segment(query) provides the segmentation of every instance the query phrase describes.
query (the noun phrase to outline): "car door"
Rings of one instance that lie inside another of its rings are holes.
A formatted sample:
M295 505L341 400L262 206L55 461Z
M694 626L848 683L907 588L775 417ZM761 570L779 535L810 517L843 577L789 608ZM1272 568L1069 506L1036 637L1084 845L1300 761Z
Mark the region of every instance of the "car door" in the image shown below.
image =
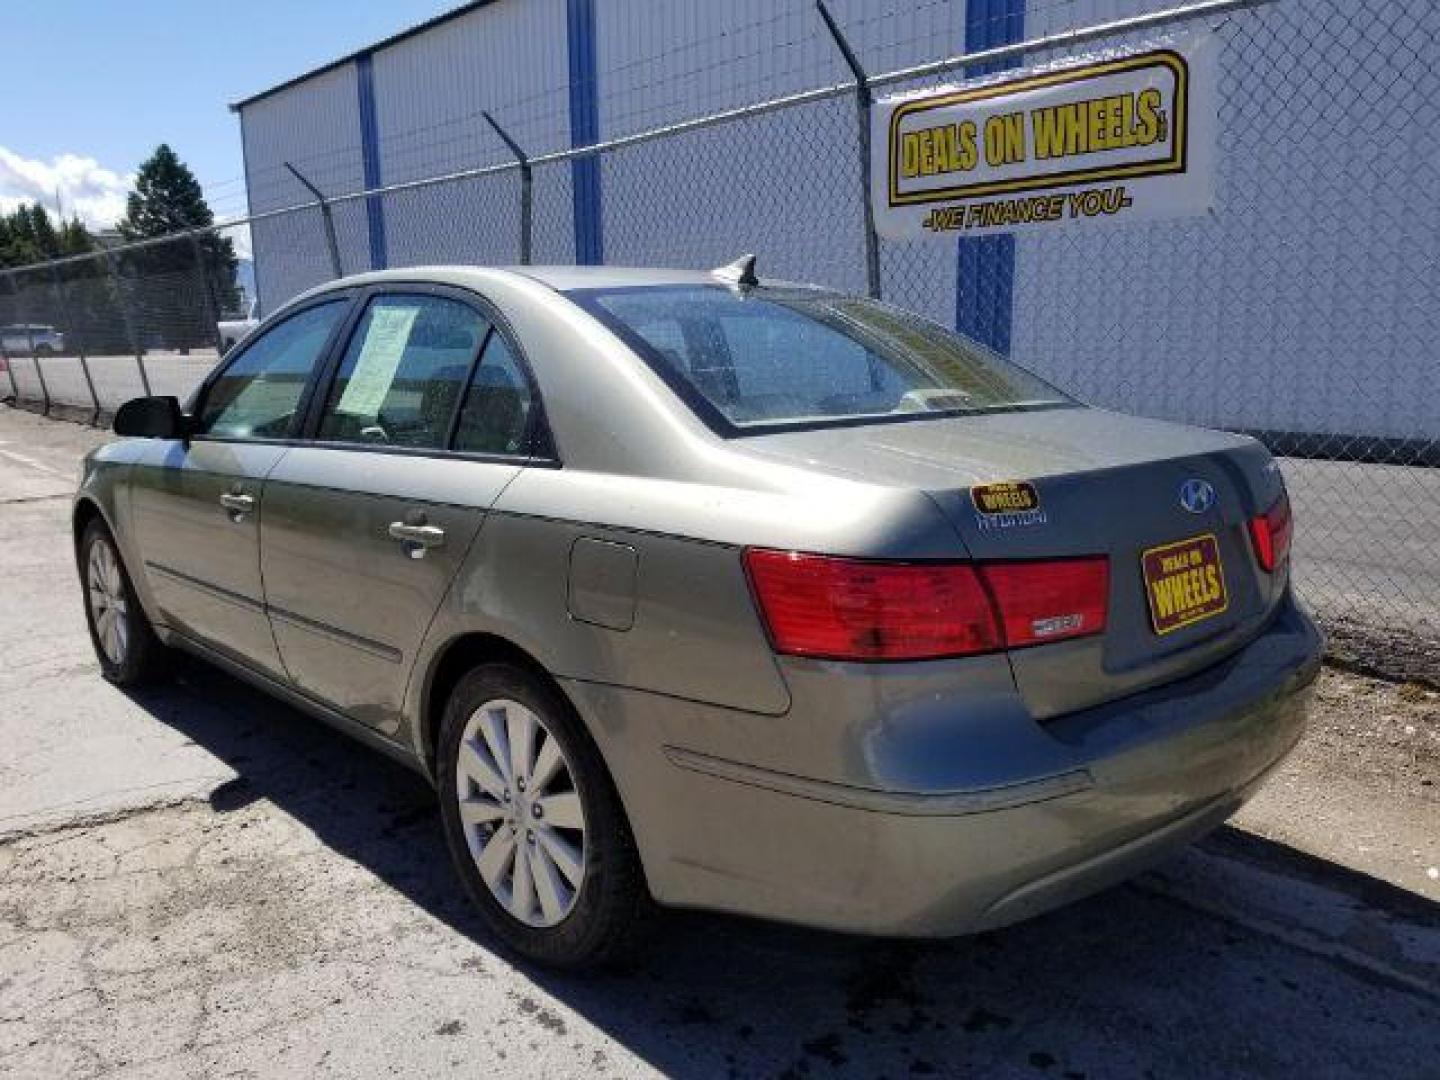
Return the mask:
M197 394L193 435L185 439L155 441L131 471L130 508L133 532L149 587L166 623L186 635L279 679L285 675L265 611L258 556L263 480L284 456L290 437L299 429L313 380L349 309L352 298L342 295L315 302L285 317L217 370Z
M373 292L343 352L334 359L327 392L313 409L309 440L289 452L267 479L260 553L269 615L283 661L300 690L387 734L397 729L405 687L417 650L488 509L529 457L538 410L534 390L507 333L497 329L493 312L467 293L439 290Z

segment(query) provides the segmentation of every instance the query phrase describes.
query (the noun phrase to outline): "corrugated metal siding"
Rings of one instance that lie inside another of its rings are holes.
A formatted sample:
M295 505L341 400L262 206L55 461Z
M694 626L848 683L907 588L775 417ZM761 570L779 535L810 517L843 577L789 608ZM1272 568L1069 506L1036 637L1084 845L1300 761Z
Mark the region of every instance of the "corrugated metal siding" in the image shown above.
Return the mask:
M607 262L707 266L755 250L763 273L863 291L866 284L858 244L861 211L853 100L845 98L607 156L603 183ZM642 0L612 0L598 7L601 134L608 137L850 79L850 73L810 0L748 0L720 5L689 0L657 6ZM866 69L877 73L962 51L966 4L919 1L881 5L865 0L832 0L831 9ZM954 244L930 244L907 254L906 303L947 324L953 322L956 261ZM894 262L883 248L882 265Z
M339 194L364 186L354 65L347 65L248 106L241 113L250 209L256 213L307 202L312 197L283 166L289 161L323 191ZM331 277L321 221L316 212L254 223L251 230L262 309L268 312L299 292ZM351 272L369 267L363 227L339 229L343 264ZM337 217L351 217L351 207L337 209Z
M565 0L499 0L376 53L374 63L381 154L386 182L401 182L510 159L508 153L481 116L482 109L492 112L520 144L538 151L564 146L567 128Z
M707 266L729 261L745 250L757 252L762 273L863 291L866 283L857 243L861 211L853 99L844 98L609 155L603 164L606 259L613 263ZM657 6L642 0L611 0L597 8L601 129L607 138L848 79L851 74L810 0L745 0L720 5L689 0ZM875 72L952 53L963 43L965 4L903 3L884 10L864 0L837 0L830 7L866 67ZM955 248L949 245L938 250L911 302L938 317L953 306Z
M688 0L657 5L646 0L610 0L597 6L597 46L602 130L611 137L785 94L844 78L844 69L812 6L796 0L736 0L726 3L707 3Z
M1348 22L1385 34L1382 0L1313 0L1303 9L1280 3L1243 16L1252 33L1232 36L1221 54L1215 215L1044 237L1030 232L1018 236L1013 356L1091 403L1215 426L1404 437L1440 437L1440 367L1434 363L1434 268L1440 264L1440 233L1408 227L1405 208L1425 175L1434 176L1436 143L1400 138L1373 123L1375 112L1337 101L1335 90L1363 97L1384 86L1394 115L1416 130L1434 130L1440 118L1433 85L1395 79L1392 66L1407 59L1339 30ZM1170 6L1156 2L1085 0L1057 30ZM1430 49L1440 29L1440 10L1429 9ZM1357 192L1372 210L1357 214Z
M360 153L357 91L353 65L323 74L307 83L258 102L242 111L249 171L247 179L252 212L260 212L303 201L309 196L283 168L283 162L289 160L323 190L341 192L353 189L363 178Z
M1311 24L1357 22L1383 35L1389 10L1417 20L1420 0L1314 0L1302 11L1287 2L1235 18L1257 28L1259 45L1233 32L1223 53L1219 215L1205 219L1017 238L1012 354L1089 400L1133 410L1228 425L1394 435L1435 435L1437 385L1427 284L1440 260L1440 236L1404 229L1416 178L1434 174L1425 144L1364 129L1373 109L1341 110L1328 134L1304 146L1260 134L1290 130L1278 121L1327 98L1327 87L1389 87L1384 47L1351 51L1354 34L1311 32ZM762 272L863 289L853 103L838 100L605 156L600 194L607 262L707 266L756 249ZM565 0L498 0L373 54L381 175L389 183L505 159L505 151L478 114L490 108L534 154L566 146L570 138ZM848 78L848 73L809 1L606 0L595 3L599 133L603 139ZM242 112L251 204L256 211L304 199L280 162L292 159L326 190L358 189L362 176L354 68L348 65L246 106ZM514 259L517 182L510 178L386 198L391 263ZM966 5L932 0L833 0L831 7L867 68L879 72L963 51ZM956 260L953 242L884 243L886 294L947 324L955 317ZM253 232L266 306L327 275L318 217L314 221L261 223ZM535 255L542 262L575 259L570 169L567 165L536 171ZM1024 17L1029 38L1173 5L1172 0L1028 0ZM368 265L363 207L354 202L336 210L347 270ZM1397 110L1415 130L1434 130L1438 95L1412 78ZM1383 212L1349 216L1346 195L1366 191ZM1365 394L1337 393L1336 385L1353 385L1357 356L1371 366Z
M481 114L486 109L530 152L563 146L567 123L564 0L499 0L375 54L374 65L381 166L386 183L402 182L510 160L511 156ZM451 261L502 263L518 261L518 177L509 174L481 182L427 188L387 198L390 265ZM536 228L549 241L555 226Z

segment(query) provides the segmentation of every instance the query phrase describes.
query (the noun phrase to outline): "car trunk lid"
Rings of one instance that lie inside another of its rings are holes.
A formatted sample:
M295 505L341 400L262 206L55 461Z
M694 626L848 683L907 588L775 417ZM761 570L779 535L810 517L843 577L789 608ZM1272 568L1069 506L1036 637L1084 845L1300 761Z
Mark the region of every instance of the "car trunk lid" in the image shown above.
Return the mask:
M747 451L873 482L925 489L958 533L957 555L990 561L1107 555L1110 567L1108 620L1103 634L1010 650L1017 684L1033 714L1042 719L1131 693L1205 667L1253 636L1278 597L1280 583L1259 571L1250 548L1246 522L1278 497L1281 482L1264 447L1249 438L1078 407L1066 407L776 434L744 439Z

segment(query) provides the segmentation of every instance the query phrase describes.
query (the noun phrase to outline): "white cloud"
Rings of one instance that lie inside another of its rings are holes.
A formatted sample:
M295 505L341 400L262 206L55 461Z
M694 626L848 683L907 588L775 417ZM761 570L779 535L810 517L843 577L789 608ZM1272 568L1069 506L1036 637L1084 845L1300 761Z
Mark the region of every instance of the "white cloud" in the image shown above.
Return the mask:
M11 211L19 206L38 202L55 216L57 193L66 219L77 214L92 232L112 228L125 213L127 196L135 180L134 174L121 174L103 167L96 159L69 153L60 155L48 162L26 158L0 145L0 213ZM221 234L231 238L238 257L246 259L253 258L249 224L221 228Z
M26 158L0 145L0 211L9 211L23 203L39 202L53 213L58 195L66 218L77 214L91 230L112 227L125 211L126 197L134 178L105 168L94 158L66 153L47 161Z
M250 225L246 224L236 226L222 227L217 230L221 236L230 238L237 256L243 259L253 259L253 253Z

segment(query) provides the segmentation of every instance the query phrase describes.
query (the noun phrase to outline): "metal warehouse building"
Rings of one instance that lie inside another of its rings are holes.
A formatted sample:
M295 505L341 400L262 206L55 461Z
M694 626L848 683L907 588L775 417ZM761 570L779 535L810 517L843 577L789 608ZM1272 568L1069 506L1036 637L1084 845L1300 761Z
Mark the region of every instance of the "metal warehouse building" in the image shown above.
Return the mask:
M883 296L971 333L1092 403L1219 426L1312 436L1368 436L1428 443L1440 438L1440 367L1435 360L1440 229L1430 197L1440 177L1440 7L1427 0L1284 0L1196 22L1221 36L1216 208L1208 217L1013 237L882 243ZM487 111L530 157L589 144L852 79L810 0L492 0L471 4L239 103L251 214L292 207L310 198L286 163L331 197L514 161L484 115ZM842 95L575 160L535 165L534 261L712 266L755 250L762 274L865 289L854 95ZM427 262L517 262L519 179L513 171L339 202L333 211L344 272ZM1178 0L830 0L830 8L863 67L873 74L1170 7ZM260 219L251 226L260 301L265 312L331 273L320 216L311 210ZM1136 42L1134 35L1085 45L1091 50ZM1037 62L1066 56L1058 47L1036 55Z

